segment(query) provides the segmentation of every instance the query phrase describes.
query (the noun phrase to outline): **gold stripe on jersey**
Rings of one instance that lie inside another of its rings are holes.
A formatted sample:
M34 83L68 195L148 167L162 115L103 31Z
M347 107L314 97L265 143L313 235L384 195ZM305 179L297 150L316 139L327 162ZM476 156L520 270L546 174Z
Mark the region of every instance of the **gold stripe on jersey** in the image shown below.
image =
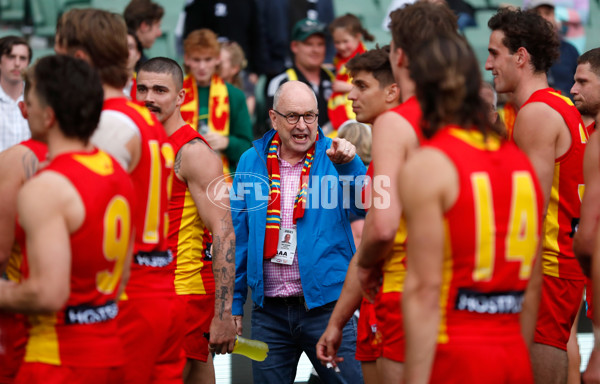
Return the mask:
M21 271L22 259L22 252L21 248L17 242L15 241L11 250L11 253L8 260L6 268L6 275L10 281L16 282L20 282L22 277Z
M26 351L24 359L25 362L36 362L57 365L61 365L58 337L55 326L57 321L55 313L50 315L38 315L30 316L29 320L32 326L29 332L29 339L26 347Z
M111 175L114 171L113 164L110 158L106 153L102 151L98 151L95 155L84 154L80 155L76 154L72 156L74 160L80 163L90 170L102 176Z
M495 151L499 149L502 143L500 139L496 136L492 134L488 134L485 138L482 133L478 131L474 130L467 130L455 128L450 128L449 133L453 136L459 139L480 150L488 150Z
M177 264L175 274L175 287L176 293L180 295L195 294L206 294L207 292L205 288L201 271L204 264L203 260L204 254L204 246L202 239L205 233L203 224L188 188L185 194L184 204L181 213L181 220L179 230L177 249Z
M559 229L559 221L558 217L559 209L559 194L560 172L560 163L555 163L554 173L551 191L544 227L544 248L542 261L543 265L543 274L559 278L559 263L558 259L559 249L558 239Z
M402 215L398 229L395 236L393 248L389 257L386 259L382 269L383 271L382 293L395 292L403 292L404 281L406 274L406 269L404 263L406 255L406 237L407 239L406 223L404 218Z
M439 301L440 311L440 316L437 342L440 344L448 343L449 340L447 330L447 314L449 293L453 275L453 265L452 254L451 235L448 220L444 218L444 248L442 272L442 281Z

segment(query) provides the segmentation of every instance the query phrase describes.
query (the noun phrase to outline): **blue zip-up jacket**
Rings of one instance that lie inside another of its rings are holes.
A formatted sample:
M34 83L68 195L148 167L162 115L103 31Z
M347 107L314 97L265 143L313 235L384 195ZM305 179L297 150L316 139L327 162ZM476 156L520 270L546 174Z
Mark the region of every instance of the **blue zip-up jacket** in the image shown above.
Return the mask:
M308 309L321 306L338 299L342 288L349 263L355 251L348 214L350 209L358 215L365 216L363 208L357 208L355 202L360 200L363 179L366 169L357 154L349 163L340 165L332 163L326 153L332 142L319 127L319 139L316 143L315 155L310 172L309 191L304 216L297 220L297 251L302 287ZM269 194L269 177L266 164L268 146L276 131L272 129L260 139L253 142L253 146L243 154L238 164L231 194L231 208L236 237L236 279L232 315L243 315L243 306L246 300L248 285L252 290L252 300L262 308L264 299L263 256L267 209Z

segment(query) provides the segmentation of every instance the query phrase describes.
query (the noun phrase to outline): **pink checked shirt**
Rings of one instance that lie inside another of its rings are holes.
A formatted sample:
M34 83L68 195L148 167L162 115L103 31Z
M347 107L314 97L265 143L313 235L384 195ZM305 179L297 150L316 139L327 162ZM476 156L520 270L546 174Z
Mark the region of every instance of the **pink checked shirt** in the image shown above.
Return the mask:
M302 296L303 292L301 282L298 261L298 253L296 251L292 265L288 265L273 263L269 260L263 261L264 285L264 292L266 297L279 297ZM281 225L285 228L293 228L293 215L294 201L297 196L304 159L293 165L279 158L281 189L280 201L281 205Z

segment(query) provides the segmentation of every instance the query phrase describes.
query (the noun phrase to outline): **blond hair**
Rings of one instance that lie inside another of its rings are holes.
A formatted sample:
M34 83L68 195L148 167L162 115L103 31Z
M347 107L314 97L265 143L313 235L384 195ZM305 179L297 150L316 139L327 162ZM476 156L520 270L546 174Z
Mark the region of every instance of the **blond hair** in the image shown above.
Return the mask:
M371 154L372 136L371 128L365 124L352 120L348 120L338 129L338 137L346 139L356 147L356 153L358 154L365 165L369 164L372 158Z

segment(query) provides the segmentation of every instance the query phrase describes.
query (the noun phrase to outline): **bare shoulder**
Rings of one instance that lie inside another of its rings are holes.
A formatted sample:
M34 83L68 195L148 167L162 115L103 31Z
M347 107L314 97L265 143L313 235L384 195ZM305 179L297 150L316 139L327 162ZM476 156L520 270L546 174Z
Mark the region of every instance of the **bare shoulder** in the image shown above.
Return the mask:
M454 203L458 195L459 184L458 173L453 162L442 152L437 149L429 147L425 147L417 150L407 161L401 172L401 176L399 181L400 185L401 195L406 202L405 207L410 202L422 201L431 199L440 200L445 210L449 209Z
M211 149L205 142L198 138L196 138L185 144L177 153L175 163L175 172L181 177L189 182L191 179L203 179L206 177L213 178L222 175L222 161L218 153Z
M40 224L47 220L52 220L61 217L65 220L71 232L74 232L81 224L85 216L85 209L81 198L77 190L69 180L64 176L54 171L46 171L34 177L29 181L23 185L18 195L17 204L21 224L26 228L36 222Z
M373 125L373 128L376 133L374 136L378 135L390 137L396 137L400 139L408 137L417 140L417 137L413 127L403 116L391 110L388 110L376 118Z
M535 102L526 105L520 109L515 121L515 128L514 132L515 140L518 138L535 140L537 141L542 140L546 142L551 141L555 141L559 134L562 128L568 129L561 115L547 104L540 102ZM530 135L536 135L533 137Z

